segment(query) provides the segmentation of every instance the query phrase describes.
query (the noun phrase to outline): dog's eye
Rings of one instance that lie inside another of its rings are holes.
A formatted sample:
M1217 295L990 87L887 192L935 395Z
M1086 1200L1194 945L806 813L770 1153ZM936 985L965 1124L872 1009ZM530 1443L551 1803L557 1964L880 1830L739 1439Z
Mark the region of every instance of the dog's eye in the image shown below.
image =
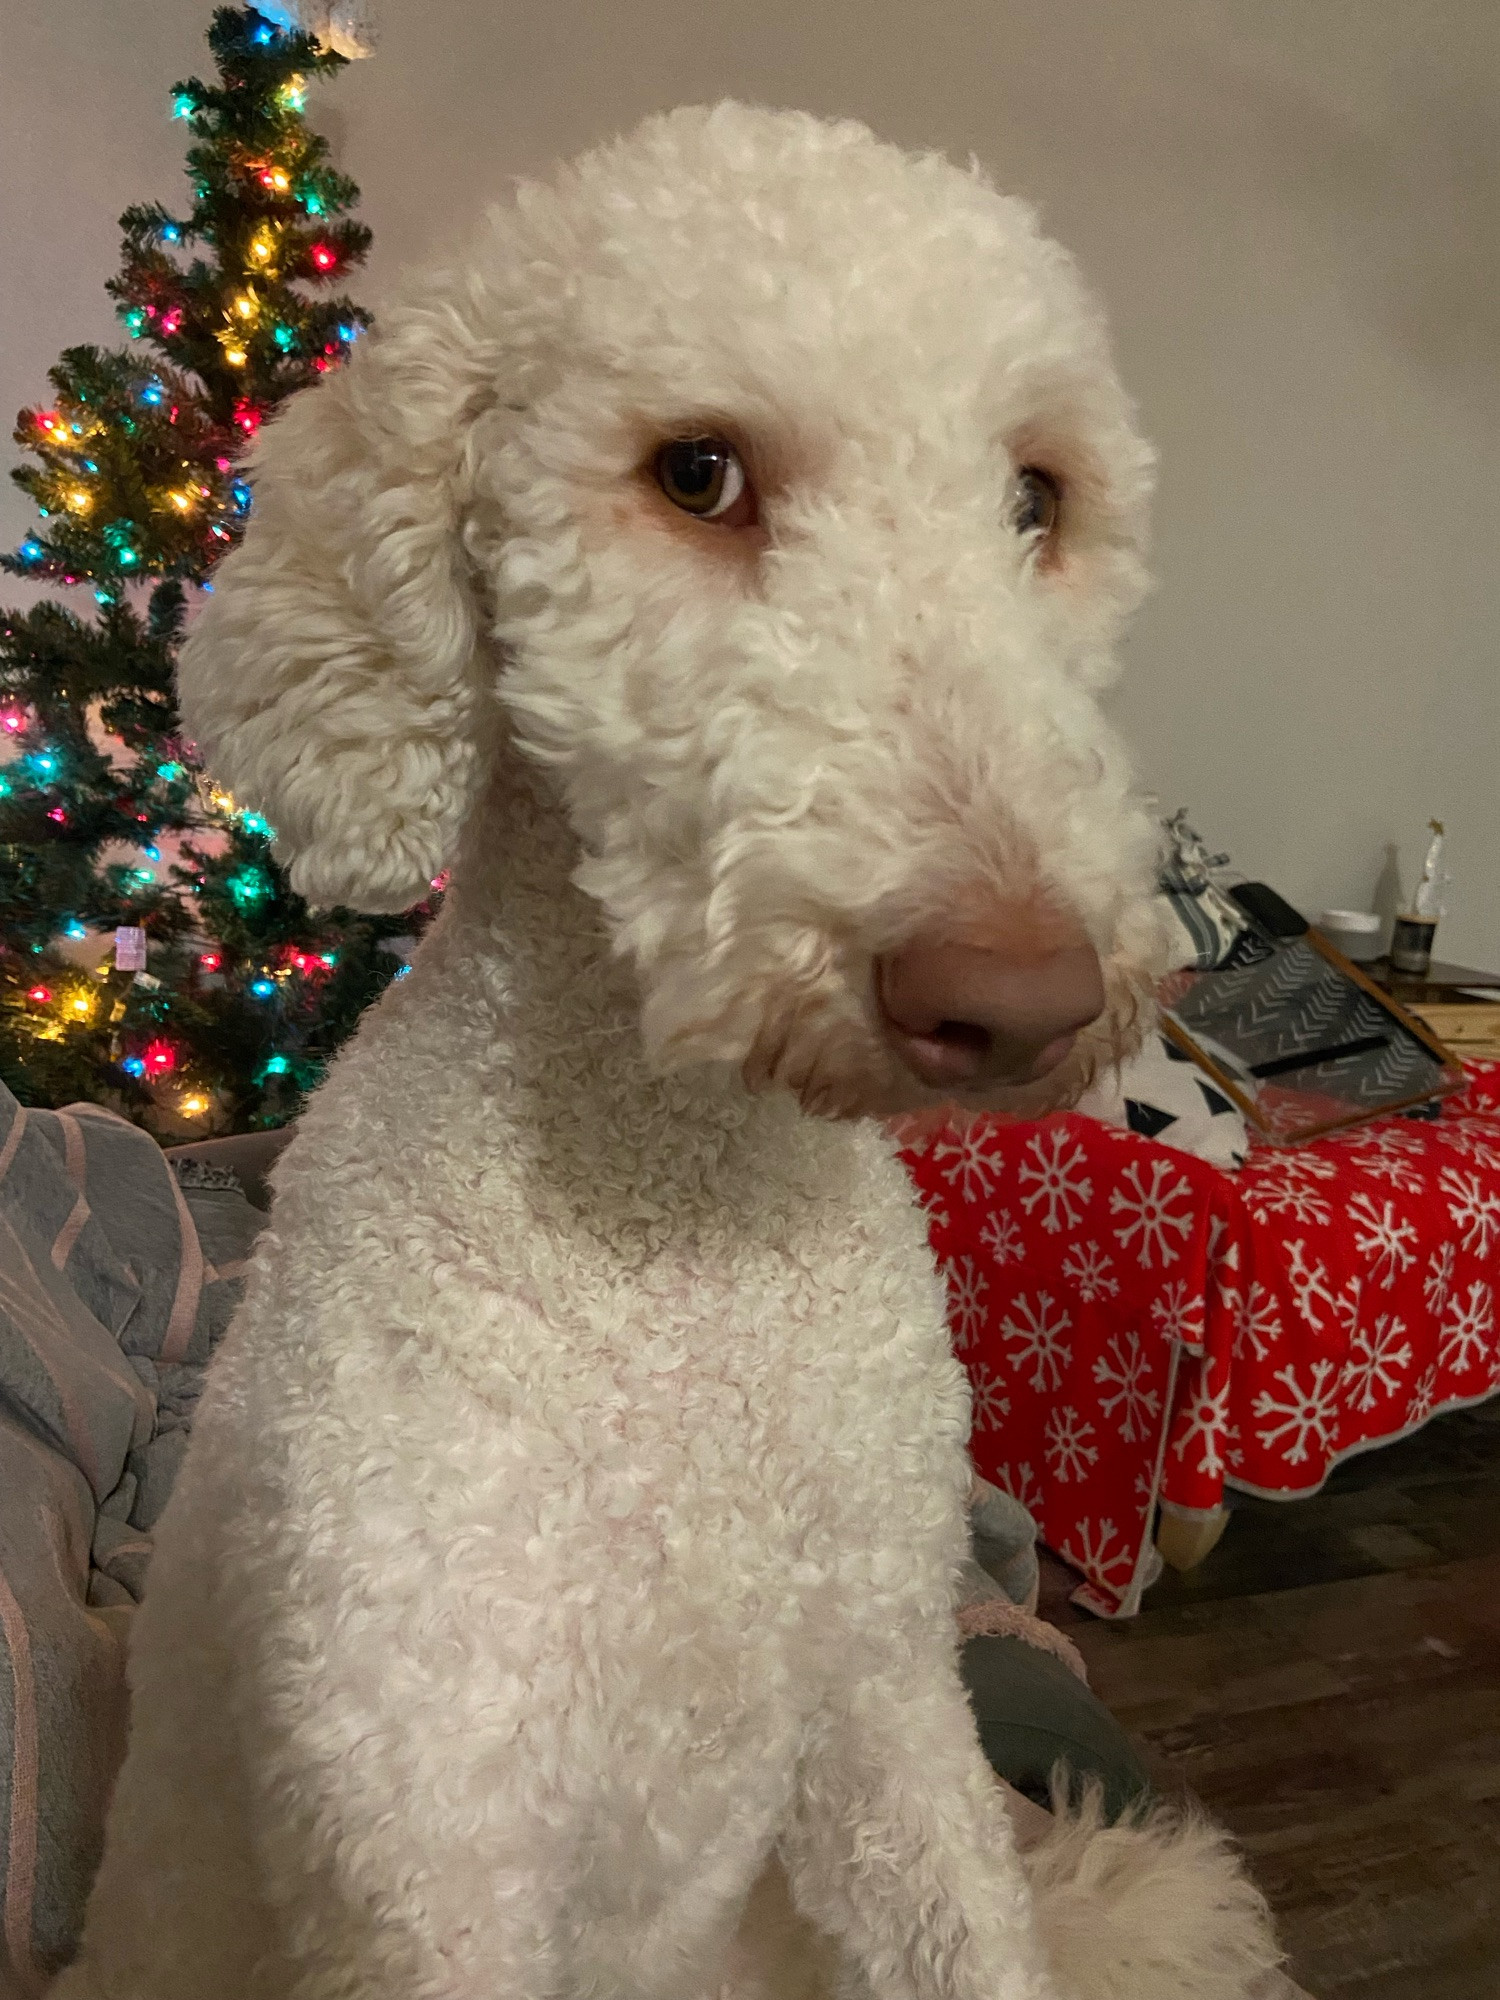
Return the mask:
M1014 486L1011 513L1011 523L1017 534L1045 536L1055 528L1060 510L1060 494L1058 485L1053 476L1038 467L1024 466L1018 472Z
M722 439L704 436L670 442L660 450L655 463L656 478L664 494L675 506L699 518L743 527L755 521L755 499L740 459L732 447Z

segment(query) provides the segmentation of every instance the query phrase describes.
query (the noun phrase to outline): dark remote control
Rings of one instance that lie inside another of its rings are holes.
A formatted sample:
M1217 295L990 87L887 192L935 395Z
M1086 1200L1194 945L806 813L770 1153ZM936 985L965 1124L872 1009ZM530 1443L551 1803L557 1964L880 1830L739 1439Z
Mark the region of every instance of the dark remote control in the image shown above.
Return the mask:
M1255 922L1263 931L1273 938L1290 938L1303 936L1310 927L1306 919L1283 898L1267 885L1259 882L1248 882L1229 887L1228 894Z

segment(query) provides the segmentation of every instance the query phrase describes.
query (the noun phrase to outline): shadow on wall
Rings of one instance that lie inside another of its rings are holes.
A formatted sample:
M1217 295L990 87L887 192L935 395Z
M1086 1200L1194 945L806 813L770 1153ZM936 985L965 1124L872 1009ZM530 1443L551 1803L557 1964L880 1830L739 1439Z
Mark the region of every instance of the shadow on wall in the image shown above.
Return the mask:
M1405 909L1407 901L1400 871L1398 846L1393 842L1385 844L1384 863L1374 886L1370 906L1382 919L1382 948L1388 948L1391 931L1395 917Z
M1491 75L1476 74L1468 91L1409 63L1390 73L1385 114L1378 125L1266 74L1241 71L1233 86L1261 138L1253 156L1266 175L1267 191L1287 214L1309 213L1318 225L1321 244L1359 311L1374 319L1419 366L1489 405L1500 360L1500 116Z

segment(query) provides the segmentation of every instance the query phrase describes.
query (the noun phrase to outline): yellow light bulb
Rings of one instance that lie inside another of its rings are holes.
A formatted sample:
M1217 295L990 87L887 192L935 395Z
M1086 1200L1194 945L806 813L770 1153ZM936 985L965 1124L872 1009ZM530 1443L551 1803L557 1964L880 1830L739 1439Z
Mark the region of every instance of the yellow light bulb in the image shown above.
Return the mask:
M170 495L173 504L179 511L186 512L193 506L193 495L189 492L177 491Z
M225 814L233 812L235 804L232 794L219 789L212 794L212 803L215 809Z
M68 497L68 504L75 512L87 512L92 504L92 497L85 489L79 488L72 491Z
M185 1115L194 1116L200 1115L208 1109L208 1100L200 1094L194 1093L184 1097L181 1103L181 1110Z
M247 364L248 358L247 352L242 346L234 345L225 348L225 360L231 367L241 367Z
M256 300L250 295L241 295L234 301L234 309L241 318L248 319L253 318L257 309Z
M285 192L290 186L289 177L284 170L278 168L271 170L270 179L272 187L278 192Z
M249 254L253 261L263 265L270 261L274 253L274 240L267 232L261 231L253 238L249 246Z
M93 1003L91 997L80 993L74 997L70 1003L73 1014L84 1018L91 1012Z

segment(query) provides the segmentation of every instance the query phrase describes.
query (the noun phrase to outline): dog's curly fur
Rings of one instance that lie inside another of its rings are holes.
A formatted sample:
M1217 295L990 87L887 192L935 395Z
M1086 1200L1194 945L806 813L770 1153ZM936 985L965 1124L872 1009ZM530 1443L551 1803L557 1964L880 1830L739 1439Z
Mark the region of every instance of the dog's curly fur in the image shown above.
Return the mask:
M871 965L909 935L1067 914L1106 961L1110 1007L1073 1064L991 1102L1035 1110L1128 1039L1156 948L1148 826L1092 697L1137 595L1149 462L1073 265L978 174L881 146L859 127L727 105L658 118L497 211L468 258L413 288L349 365L271 425L255 459L255 514L185 652L184 702L217 773L274 818L297 885L314 899L400 909L452 859L450 905L417 959L338 1061L278 1171L276 1208L165 1521L135 1648L135 1723L81 1955L58 2000L672 2000L837 1988L881 2000L1238 1996L1271 1952L1259 1904L1209 1842L1066 1828L1029 1886L958 1681L952 1587L964 1550L968 1404L920 1214L872 1113L930 1107L878 1032ZM648 474L661 441L707 431L735 440L761 493L761 529L725 531L672 512ZM1044 549L1009 524L1021 464L1045 464L1065 487L1061 528Z

